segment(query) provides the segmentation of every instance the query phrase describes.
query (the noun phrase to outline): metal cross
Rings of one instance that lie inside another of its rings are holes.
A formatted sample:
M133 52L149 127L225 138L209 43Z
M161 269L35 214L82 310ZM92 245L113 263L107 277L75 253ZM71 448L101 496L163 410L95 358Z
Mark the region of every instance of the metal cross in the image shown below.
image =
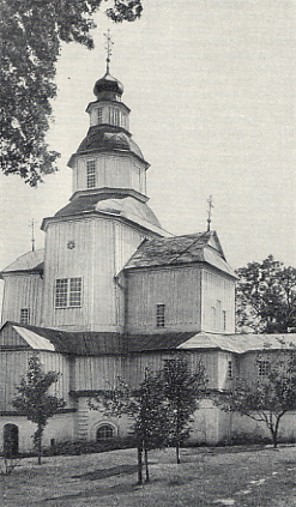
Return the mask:
M109 73L109 70L110 58L112 54L112 46L114 45L114 41L113 43L110 32L110 30L108 27L107 33L104 33L106 40L105 48L107 53L106 64L106 72Z
M211 229L212 210L214 208L213 203L213 198L211 194L207 200L208 205L208 210L207 227L207 231L210 231Z

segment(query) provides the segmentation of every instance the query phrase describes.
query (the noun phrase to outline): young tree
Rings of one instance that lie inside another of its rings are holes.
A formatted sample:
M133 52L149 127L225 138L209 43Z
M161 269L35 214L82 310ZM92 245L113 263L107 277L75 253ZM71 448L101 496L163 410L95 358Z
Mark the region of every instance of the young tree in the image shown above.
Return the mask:
M140 16L142 9L141 0L53 0L49 1L31 0L0 0L0 45L1 63L0 86L0 166L4 174L17 174L32 186L36 186L42 179L42 175L57 171L56 160L59 153L49 150L45 139L52 110L51 101L56 95L55 77L57 60L61 50L61 42L76 42L90 49L94 46L91 31L95 26L92 15L103 5L109 6L106 14L117 23L124 20L132 21Z
M258 262L251 262L245 267L239 268L237 272L240 280L237 284L236 299L236 313L237 327L238 331L246 329L251 330L257 333L287 333L296 327L296 268L290 267L284 267L283 263L276 260L270 255L260 263Z
M180 447L182 442L187 439L191 430L190 424L193 414L198 409L199 399L205 395L207 382L204 366L200 360L195 367L195 371L192 373L188 359L182 355L177 355L169 359L165 360L165 365L158 375L159 389L163 394L166 401L166 409L169 416L171 429L170 434L170 440L176 448L176 461L180 465Z
M53 395L49 394L49 389L58 379L61 374L51 371L47 373L43 372L40 360L36 353L29 358L28 372L22 378L19 386L16 388L17 394L13 401L13 405L21 414L26 416L28 420L32 421L33 423L37 424L37 429L34 435L34 443L37 449L38 459L38 464L41 465L42 449L42 441L43 433L49 419L66 405L65 401Z
M119 377L116 386L111 390L105 393L103 397L100 393L94 397L94 402L90 399L89 406L93 409L100 409L102 402L105 407L105 414L109 416L118 417L126 415L133 421L132 426L132 430L137 446L138 480L139 485L143 483L143 463L145 467L146 482L150 482L148 454L150 449L162 447L166 442L169 432L169 422L166 410L163 404L163 395L159 388L159 384L155 376L147 369L145 371L145 377L138 390L134 390Z
M264 361L264 367L266 371L266 375L261 377L257 382L248 382L243 379L237 379L234 388L218 396L216 402L224 411L237 412L242 416L246 416L258 422L263 422L267 427L271 434L273 445L276 449L278 442L278 435L281 419L290 410L295 410L296 406L296 350L281 351L280 356L273 363L270 361ZM259 357L256 362L260 363L261 359Z

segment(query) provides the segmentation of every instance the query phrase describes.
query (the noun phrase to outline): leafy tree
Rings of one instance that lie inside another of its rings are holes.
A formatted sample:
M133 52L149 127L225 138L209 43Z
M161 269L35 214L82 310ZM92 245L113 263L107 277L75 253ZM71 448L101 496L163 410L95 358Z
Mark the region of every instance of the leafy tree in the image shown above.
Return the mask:
M40 360L37 354L30 356L28 370L22 378L19 386L16 388L17 394L13 401L13 405L21 414L26 416L28 420L32 421L33 423L37 424L37 429L34 435L34 442L37 449L38 457L38 464L41 465L42 449L42 441L43 433L49 419L66 405L65 401L53 395L49 394L49 389L58 379L60 374L53 371L43 372Z
M286 267L280 262L276 260L271 255L261 262L251 262L245 267L239 268L237 272L240 279L237 285L236 300L236 309L237 327L238 331L246 329L251 330L257 333L286 333L292 330L296 327L296 268L292 267Z
M216 402L224 411L237 412L242 416L246 416L258 422L263 422L267 427L271 434L274 448L276 448L278 443L278 435L281 419L290 410L295 410L296 406L296 350L292 347L290 350L281 352L279 357L273 361L265 361L264 367L266 371L266 375L253 382L240 378L236 380L234 388L218 396ZM260 356L255 362L260 363Z
M176 447L176 461L180 465L180 447L182 442L187 439L191 430L190 423L193 419L193 414L198 408L199 399L205 395L207 381L205 373L205 368L201 361L197 363L194 374L192 373L188 359L182 355L176 355L176 356L166 360L163 368L158 375L159 389L163 394L166 401L166 408L170 421L170 442Z
M118 417L126 415L133 421L132 426L132 431L136 441L137 449L138 475L138 483L143 484L143 462L145 465L145 470L146 482L150 482L148 455L149 450L164 446L169 432L169 422L163 400L163 393L158 389L159 385L156 377L146 368L144 379L137 391L133 390L122 378L118 378L117 385L103 396L98 393L94 398L95 403L90 400L89 404L90 408L100 410L102 401L105 407L105 414L109 416Z
M59 154L49 150L45 139L52 110L50 100L56 97L56 86L54 80L56 72L56 63L61 50L61 42L76 42L90 49L94 46L90 31L95 27L92 15L108 0L53 0L49 1L35 0L0 0L0 50L1 58L0 91L0 166L5 175L17 174L33 187L42 181L42 175L57 171L56 160ZM107 10L107 15L116 22L133 21L141 15L142 8L141 0L109 0L110 6Z

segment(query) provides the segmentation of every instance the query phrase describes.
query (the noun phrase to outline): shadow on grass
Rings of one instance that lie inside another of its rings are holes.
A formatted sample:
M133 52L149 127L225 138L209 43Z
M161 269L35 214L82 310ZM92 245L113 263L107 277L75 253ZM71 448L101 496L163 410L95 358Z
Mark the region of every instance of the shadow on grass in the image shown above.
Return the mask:
M72 476L73 479L78 479L90 481L94 480L98 480L106 478L123 474L128 475L136 473L137 469L137 465L129 465L118 465L111 468L101 469L86 473L85 474Z
M135 487L131 484L122 485L124 484L119 484L114 486L108 487L98 487L81 491L73 494L69 494L65 495L50 497L45 499L41 502L54 502L53 505L56 506L61 504L57 502L63 502L68 500L73 501L73 505L77 505L77 501L82 501L87 499L96 497L101 498L107 496L127 494L133 492Z

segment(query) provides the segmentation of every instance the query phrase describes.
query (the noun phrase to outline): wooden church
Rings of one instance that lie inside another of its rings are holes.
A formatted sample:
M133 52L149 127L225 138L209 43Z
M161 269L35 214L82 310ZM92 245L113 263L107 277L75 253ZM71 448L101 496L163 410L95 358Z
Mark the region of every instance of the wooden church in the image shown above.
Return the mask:
M51 217L44 218L42 228L45 234L45 249L28 252L1 271L1 278L5 282L0 335L0 452L7 435L13 435L20 451L30 450L35 426L13 410L12 400L21 377L26 372L31 351L38 351L44 369L62 373L54 391L67 402L66 408L50 420L44 435L44 445L63 440L92 440L126 436L129 429L129 420L106 418L103 412L91 411L87 405L93 391L102 390L119 375L136 388L143 377L146 365L157 371L173 351L186 351L193 369L201 357L205 365L209 389L223 389L231 383L237 371L250 375L256 374L250 366L250 355L264 346L265 337L235 335L235 273L228 264L216 232L208 230L189 235L173 236L163 229L148 203L146 192L146 173L150 165L133 139L129 126L130 109L122 102L123 84L110 75L108 58L106 74L94 84L95 100L86 107L90 118L90 126L85 138L70 159L69 164L73 171L73 192L68 204ZM199 442L216 443L226 437L229 431L229 418L206 398L197 412L191 438ZM235 430L243 425L238 420L231 423ZM274 339L273 349L279 347Z

